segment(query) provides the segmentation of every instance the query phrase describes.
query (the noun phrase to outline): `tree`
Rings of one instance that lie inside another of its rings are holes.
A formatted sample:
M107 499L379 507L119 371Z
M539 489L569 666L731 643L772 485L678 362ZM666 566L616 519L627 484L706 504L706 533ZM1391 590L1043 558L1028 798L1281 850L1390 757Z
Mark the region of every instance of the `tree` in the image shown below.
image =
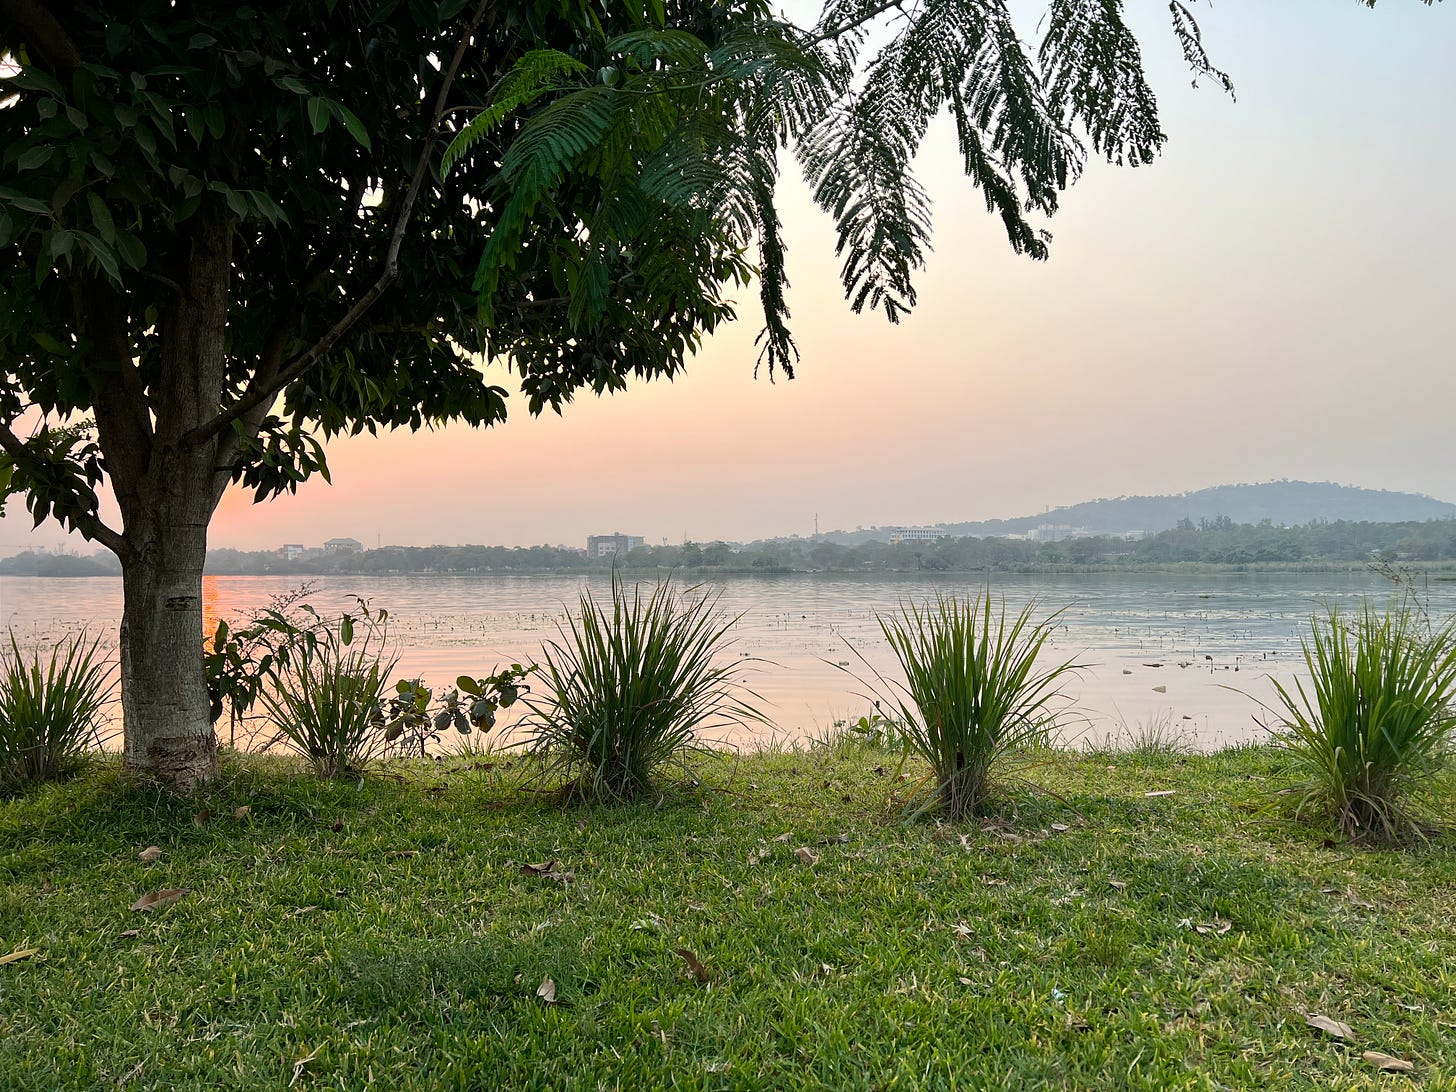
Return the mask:
M838 228L845 287L853 307L881 309L892 321L915 303L911 276L929 239L929 206L909 167L932 116L950 110L969 175L1019 251L1044 258L1048 237L1033 219L1053 212L1090 149L1116 163L1146 163L1163 144L1154 98L1117 0L1052 0L1034 53L1018 38L1003 0L927 0L911 13L886 0L830 0L812 28L776 20L763 0L629 0L618 7L577 0L300 0L259 4L0 0L0 286L0 494L21 494L38 522L51 517L111 549L122 562L125 602L120 642L126 763L186 790L217 770L202 649L200 583L210 517L230 484L269 498L327 470L322 443L334 435L458 420L485 427L506 415L506 391L484 378L483 358L512 363L531 413L561 409L574 393L676 372L705 336L736 314L728 293L757 276L764 315L763 364L792 376L794 360L774 188L780 150L791 147ZM1206 56L1186 0L1171 2L1174 28L1195 71L1228 86ZM861 59L875 21L889 21L889 44ZM122 525L102 521L97 489L115 494Z

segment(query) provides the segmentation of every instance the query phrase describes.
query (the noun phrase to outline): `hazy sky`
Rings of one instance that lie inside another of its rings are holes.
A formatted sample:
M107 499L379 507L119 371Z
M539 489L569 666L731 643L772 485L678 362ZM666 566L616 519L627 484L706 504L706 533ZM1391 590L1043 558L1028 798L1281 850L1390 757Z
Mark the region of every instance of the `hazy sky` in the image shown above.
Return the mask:
M1237 103L1210 86L1191 89L1160 0L1129 0L1171 139L1159 162L1134 171L1092 164L1049 225L1055 237L1049 263L1014 256L981 197L960 174L949 125L935 129L919 170L935 201L935 250L919 280L919 309L899 326L849 312L838 281L832 224L815 210L791 165L783 189L794 328L803 357L794 382L753 380L756 298L744 292L741 322L712 341L677 382L641 384L608 399L580 398L560 418L517 416L503 426L337 442L329 449L334 478L258 508L231 496L213 524L212 545L258 548L344 536L382 543L571 543L614 530L669 541L755 538L825 529L1007 517L1105 495L1176 492L1229 482L1299 478L1420 492L1456 501L1456 455L1450 422L1456 403L1456 201L1456 5L1384 0L1374 12L1351 0L1233 0L1199 5L1209 51L1236 81ZM27 535L29 521L16 500L0 531L5 547L60 541L54 526Z

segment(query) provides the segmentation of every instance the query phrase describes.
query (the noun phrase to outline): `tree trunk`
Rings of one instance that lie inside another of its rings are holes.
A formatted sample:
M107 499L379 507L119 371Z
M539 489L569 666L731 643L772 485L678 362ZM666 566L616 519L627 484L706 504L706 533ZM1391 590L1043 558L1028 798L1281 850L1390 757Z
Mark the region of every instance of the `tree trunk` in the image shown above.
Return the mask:
M206 549L206 521L187 520L185 509L199 503L209 508L208 498L195 498L189 506L186 491L160 490L145 536L137 536L133 557L123 560L124 608L120 639L125 766L156 778L183 793L190 793L218 773L217 749L203 660L202 575Z
M223 394L232 231L223 211L201 211L192 222L192 234L179 289L161 316L162 366L140 411L134 399L106 397L96 403L96 416L102 448L123 520L121 549L124 599L120 646L125 765L186 794L217 775L219 765L203 656L202 579L209 523L229 476L215 440L189 444L187 434L216 414ZM89 308L89 319L102 331L119 323L94 301ZM119 358L117 373L125 378L131 365L123 339L112 352Z

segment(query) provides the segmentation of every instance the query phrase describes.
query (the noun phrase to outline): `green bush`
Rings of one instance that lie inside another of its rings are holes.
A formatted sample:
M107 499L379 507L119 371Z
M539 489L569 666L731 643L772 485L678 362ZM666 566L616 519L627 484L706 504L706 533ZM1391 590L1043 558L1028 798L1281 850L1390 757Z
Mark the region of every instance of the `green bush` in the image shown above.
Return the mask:
M44 662L40 653L22 654L13 632L9 633L9 649L0 651L0 789L12 790L26 784L55 779L76 764L87 744L95 741L102 710L111 697L114 683L108 681L108 665L98 654L99 638L87 643L84 634L56 645Z
M718 610L719 596L692 597L675 591L670 580L657 585L649 596L638 585L629 593L614 571L610 604L599 604L589 591L582 592L579 612L557 628L562 639L546 642L538 670L547 692L540 700L530 699L531 750L543 760L547 774L566 774L569 794L592 800L630 801L648 789L660 768L695 744L705 730L751 720L762 721L764 716L742 699L735 678L738 661L721 661L733 619Z
M338 629L321 627L311 632L311 639L296 644L286 657L274 661L259 697L279 732L277 739L308 760L322 778L357 774L386 747L384 709L386 685L396 659L384 657L385 631L371 622L356 632L353 617L345 614Z
M903 605L898 615L876 617L906 677L905 685L888 688L901 695L895 720L907 748L930 764L935 781L930 803L956 818L978 811L987 796L993 765L1010 750L1034 746L1055 724L1060 679L1078 666L1068 661L1040 668L1036 662L1055 626L1057 615L1033 622L1034 603L1009 620L1004 601L994 614L988 590L968 599L939 595L932 603Z
M1392 841L1422 832L1422 824L1409 808L1411 793L1427 783L1447 760L1456 726L1456 618L1434 632L1420 622L1407 604L1379 611L1367 603L1352 621L1333 608L1325 616L1312 619L1310 637L1302 642L1310 686L1296 679L1292 689L1276 681L1282 727L1276 738L1304 779L1294 790L1300 794L1297 814L1315 812L1333 821L1342 834Z

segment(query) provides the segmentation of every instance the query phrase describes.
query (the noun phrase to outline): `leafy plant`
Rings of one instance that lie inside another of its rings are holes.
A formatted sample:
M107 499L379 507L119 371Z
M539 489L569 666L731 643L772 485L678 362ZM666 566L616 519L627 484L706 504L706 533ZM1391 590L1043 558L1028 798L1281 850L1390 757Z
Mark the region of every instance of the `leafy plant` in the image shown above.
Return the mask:
M394 668L395 658L385 658L386 630L372 615L359 633L353 616L345 613L337 626L309 630L305 639L289 647L289 655L275 660L267 672L267 684L258 692L263 705L280 732L277 738L311 762L320 777L346 776L358 773L384 749L386 725L383 706L388 677Z
M549 694L547 700L530 700L531 751L544 761L546 771L567 774L569 794L586 799L628 801L641 796L664 765L694 745L706 729L749 720L764 721L763 715L741 698L734 665L718 661L735 618L718 610L720 595L694 597L677 592L668 579L646 596L639 584L629 592L614 570L610 604L599 603L588 589L581 594L579 612L557 627L562 639L545 643L539 669Z
M425 686L422 679L401 680L395 684L395 694L385 715L384 738L387 743L397 745L401 754L414 754L424 758L428 742L439 742L442 734L453 728L462 736L468 737L472 728L484 733L496 725L496 711L513 706L530 688L524 681L534 668L515 663L493 675L477 678L463 675L457 678L456 686L442 693L439 709L431 714L433 690Z
M898 615L876 617L906 676L906 683L882 688L897 693L898 715L893 718L908 749L930 764L934 781L933 795L923 807L938 806L953 818L976 812L987 798L993 766L1007 751L1036 743L1056 720L1060 679L1080 666L1067 661L1039 667L1037 662L1061 612L1033 622L1034 603L1009 620L1004 601L994 613L989 590L967 599L939 594L933 602L903 604Z
M88 743L95 740L100 715L115 685L108 680L108 664L98 655L99 637L87 643L84 633L54 646L44 662L40 653L22 654L12 630L8 650L0 651L0 790L10 790L29 783L56 779L75 763Z
M1275 737L1305 780L1293 790L1300 794L1296 814L1316 812L1330 818L1343 834L1392 841L1423 832L1422 824L1407 806L1412 793L1430 780L1447 759L1456 728L1456 618L1428 633L1407 601L1380 611L1366 603L1353 621L1334 608L1311 621L1311 636L1301 642L1310 678L1308 688L1297 678L1291 688L1275 680L1283 730Z
M271 598L269 606L247 620L231 624L221 617L205 647L203 657L214 724L226 711L229 716L229 746L236 746L237 732L258 700L275 663L285 663L293 650L315 641L326 623L306 600L316 589L308 582ZM371 612L365 600L357 599L359 611L382 626L387 620L387 611Z

